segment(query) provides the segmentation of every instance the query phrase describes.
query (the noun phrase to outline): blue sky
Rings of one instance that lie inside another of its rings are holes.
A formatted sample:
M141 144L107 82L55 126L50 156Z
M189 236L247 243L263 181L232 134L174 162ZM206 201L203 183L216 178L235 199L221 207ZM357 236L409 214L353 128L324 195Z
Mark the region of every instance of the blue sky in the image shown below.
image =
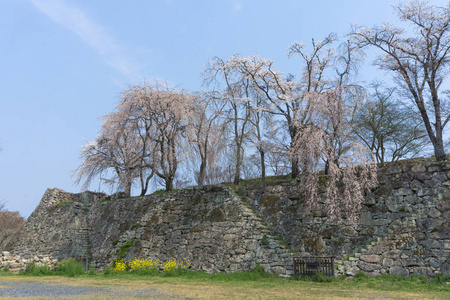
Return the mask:
M274 1L262 0L257 1L209 0L201 1L97 0L0 0L0 146L0 201L6 202L8 210L18 210L25 218L34 210L46 189L56 187L72 192L80 192L80 187L73 185L72 171L80 164L79 155L84 139L93 140L101 123L100 117L110 112L118 100L118 93L129 84L161 79L190 90L200 90L202 81L200 75L206 62L214 56L226 59L235 54L248 55L256 54L274 61L282 72L299 73L299 60L286 58L286 48L295 41L309 43L312 38L321 39L332 31L342 36L348 32L351 24L373 25L385 21L399 24L389 3L398 3L392 0L363 1L359 0ZM362 74L367 77L375 71L368 67ZM433 1L444 5L447 1Z

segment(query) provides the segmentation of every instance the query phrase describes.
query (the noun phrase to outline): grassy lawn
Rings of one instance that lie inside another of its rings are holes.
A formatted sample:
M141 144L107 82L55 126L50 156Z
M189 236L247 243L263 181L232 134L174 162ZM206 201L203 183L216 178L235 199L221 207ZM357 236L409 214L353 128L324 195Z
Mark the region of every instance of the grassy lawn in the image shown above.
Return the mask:
M45 283L50 285L69 286L108 287L108 292L75 297L79 299L107 299L113 297L140 298L145 291L157 291L177 299L302 299L450 299L450 285L446 284L447 278L440 282L422 277L412 277L408 278L388 276L381 276L374 278L363 276L351 280L337 279L327 282L280 279L274 276L251 273L220 274L212 275L199 272L188 272L168 274L139 275L127 273L106 275L99 273L92 275L81 275L76 277L58 276L41 276L19 275L8 272L0 272L0 290L2 282L20 281ZM135 295L136 291L141 291L140 297ZM319 277L315 280L324 280Z

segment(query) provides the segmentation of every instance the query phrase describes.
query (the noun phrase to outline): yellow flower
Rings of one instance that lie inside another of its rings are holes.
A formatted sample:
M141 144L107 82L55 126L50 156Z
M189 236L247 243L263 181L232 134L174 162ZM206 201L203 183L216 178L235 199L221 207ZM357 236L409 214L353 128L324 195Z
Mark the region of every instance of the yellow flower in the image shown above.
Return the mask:
M127 267L126 263L125 263L121 260L118 261L117 260L113 269L116 272L121 272L126 271Z

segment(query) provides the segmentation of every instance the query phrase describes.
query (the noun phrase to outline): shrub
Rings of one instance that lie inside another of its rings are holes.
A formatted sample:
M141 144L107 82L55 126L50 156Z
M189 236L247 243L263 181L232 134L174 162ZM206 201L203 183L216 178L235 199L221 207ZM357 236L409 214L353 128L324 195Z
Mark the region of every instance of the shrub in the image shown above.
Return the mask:
M110 266L106 266L104 270L104 275L106 275L107 276L112 274L112 272Z
M36 276L50 275L54 273L46 266L44 265L38 265L34 263L30 263L32 264L27 264L24 270L20 271L19 274L24 274Z
M363 280L367 280L369 277L366 273L362 271L358 271L355 275L354 278L361 281Z
M85 272L84 268L82 263L78 261L73 258L69 258L69 259L62 261L58 264L57 272L60 274L65 275L72 277L76 277L75 276L84 274Z

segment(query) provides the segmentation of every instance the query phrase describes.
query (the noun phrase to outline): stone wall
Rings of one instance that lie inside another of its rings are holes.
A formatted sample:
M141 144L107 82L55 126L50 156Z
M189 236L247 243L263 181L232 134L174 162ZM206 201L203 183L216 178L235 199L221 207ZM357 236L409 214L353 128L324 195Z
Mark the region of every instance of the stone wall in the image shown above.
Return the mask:
M419 274L432 275L437 272L450 274L450 163L427 162L429 163L397 165L378 170L379 186L367 194L357 224L352 224L341 219L330 222L324 213L323 204L312 212L305 212L303 207L304 203L296 181L262 185L250 185L242 187L239 192L248 198L253 209L293 249L303 255L335 255L340 261L339 272L350 271L354 273L361 270L374 275L383 273L402 274Z
M10 271L19 271L25 269L26 265L33 263L37 265L44 265L53 270L57 267L58 260L51 257L47 255L41 255L26 259L18 255L14 255L7 251L2 251L0 258L0 269L4 269L6 268Z
M64 191L55 188L46 190L41 201L33 213L29 217L25 229L20 234L19 239L14 248L13 252L27 258L33 257L37 254L47 254L59 259L66 259L71 257L79 259L83 257L87 256L88 242L87 227L87 214L91 205L105 198L106 194L88 192L77 194L68 193Z
M301 256L320 255L333 255L337 257L339 273L362 270L374 275L383 273L402 274L423 274L431 276L437 272L450 273L450 163L429 162L418 164L395 165L378 170L379 186L366 195L359 221L355 225L339 218L330 222L324 212L323 202L312 212L305 211L298 181L242 186L238 191L240 196L228 187L221 185L185 189L174 193L114 200L104 194L88 192L74 195L57 189L47 189L41 202L28 220L26 227L19 236L13 252L22 257L30 259L38 255L46 254L60 260L72 257L79 259L87 258L100 269L117 259L131 260L135 257L166 259L192 259L192 269L213 272L227 272L251 270L259 263L268 271L284 275L292 275L292 251Z
M37 253L45 253L61 260L73 257L80 259L87 257L100 269L115 259L131 260L135 257L148 258L157 258L162 261L172 258L180 259L184 258L192 260L192 268L196 270L202 269L209 272L229 272L251 270L259 263L268 271L284 275L292 274L292 255L262 223L234 192L225 186L210 186L202 189L192 188L169 194L112 200L105 195L92 193L72 194L56 189L47 191L35 212L28 219L27 226L13 252L24 257L31 257Z

